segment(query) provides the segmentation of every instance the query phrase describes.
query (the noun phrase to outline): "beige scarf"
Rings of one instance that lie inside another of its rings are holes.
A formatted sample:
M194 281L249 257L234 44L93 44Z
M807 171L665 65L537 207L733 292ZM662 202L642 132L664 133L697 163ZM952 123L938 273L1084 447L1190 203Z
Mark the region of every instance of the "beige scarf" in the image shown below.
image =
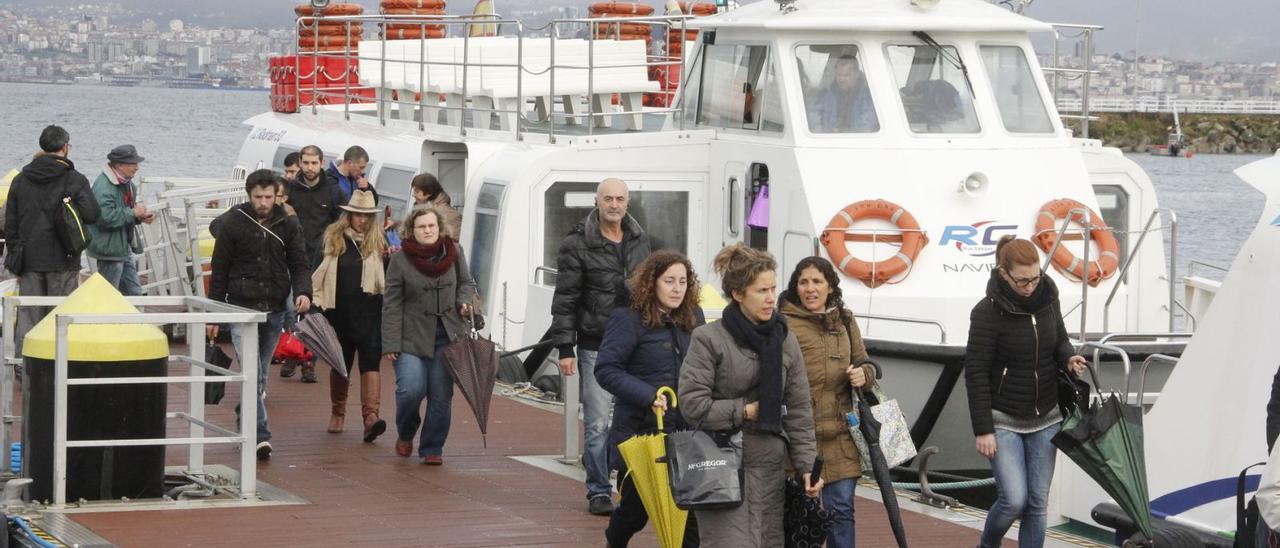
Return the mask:
M338 268L338 256L330 246L326 243L325 254L321 264L312 275L313 293L313 301L322 309L336 309L336 287ZM385 288L385 275L382 258L376 254L372 254L362 259L361 288L366 294L379 295L383 293ZM363 234L359 234L348 228L343 235L349 240L346 245L354 245L358 252L363 241Z

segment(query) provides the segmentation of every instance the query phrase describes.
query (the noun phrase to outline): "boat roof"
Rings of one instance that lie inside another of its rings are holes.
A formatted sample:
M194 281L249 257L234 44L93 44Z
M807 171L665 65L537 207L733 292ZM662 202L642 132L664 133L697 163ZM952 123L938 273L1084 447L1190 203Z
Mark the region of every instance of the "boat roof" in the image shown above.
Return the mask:
M1029 32L1052 31L1051 25L1020 15L981 0L940 0L934 7L925 9L915 6L908 0L798 0L793 4L796 10L784 14L774 0L761 0L752 4L711 17L694 19L688 22L689 28L710 29L766 29L778 31L855 30L885 32L938 31L972 32Z

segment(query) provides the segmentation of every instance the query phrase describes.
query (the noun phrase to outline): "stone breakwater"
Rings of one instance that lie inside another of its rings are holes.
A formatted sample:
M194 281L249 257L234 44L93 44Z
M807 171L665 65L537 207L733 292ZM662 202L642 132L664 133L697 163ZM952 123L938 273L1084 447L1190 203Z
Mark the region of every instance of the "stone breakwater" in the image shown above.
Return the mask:
M1270 115L1209 114L1179 114L1189 148L1193 153L1208 154L1233 153L1272 154L1280 145L1280 116ZM1101 139L1105 145L1115 147L1127 152L1145 152L1153 146L1164 145L1174 123L1172 113L1100 113L1099 119L1090 123L1090 137ZM1068 126L1079 136L1079 120L1070 120Z

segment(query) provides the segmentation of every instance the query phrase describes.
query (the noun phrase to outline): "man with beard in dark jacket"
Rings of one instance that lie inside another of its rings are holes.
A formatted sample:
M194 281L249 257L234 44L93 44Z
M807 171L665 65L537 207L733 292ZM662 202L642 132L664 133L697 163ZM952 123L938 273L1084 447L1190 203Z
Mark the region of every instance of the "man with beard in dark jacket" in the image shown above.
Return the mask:
M268 313L266 321L257 325L258 349L245 348L241 329L232 330L232 340L242 364L246 358L258 358L257 431L257 456L261 461L269 458L272 450L264 400L264 392L268 370L287 310L286 303L292 293L297 313L306 313L310 306L311 285L310 268L301 231L296 218L287 215L283 207L275 203L277 185L283 181L268 168L252 172L245 181L250 203L238 205L222 216L212 259L210 299ZM217 336L218 326L209 326L207 335L212 339Z
M629 193L626 182L612 177L599 184L595 207L582 223L574 226L558 250L557 281L553 300L551 337L559 351L559 364L562 375L571 376L580 371L580 390L585 426L583 464L587 474L586 483L589 513L608 516L613 511L612 488L609 479L607 433L612 396L596 382L594 371L597 354L611 311L617 306L625 306L630 302L625 280L651 252L650 238L627 212Z
M54 219L63 199L68 198L84 226L98 222L100 210L85 176L78 172L68 157L71 146L69 133L59 126L51 125L42 130L39 140L41 150L13 181L9 189L4 220L8 256L5 263L18 262L12 273L19 277L19 296L66 296L78 287L78 274L81 264L80 254L73 254L66 249L55 232ZM48 311L46 307L24 307L20 309L16 330L17 350L21 356L21 341L28 330L43 318Z
M297 214L305 244L309 267L313 269L318 266L323 255L323 247L322 240L325 229L339 218L341 211L340 207L344 202L341 190L336 181L329 177L323 168L323 153L320 148L314 145L308 145L300 150L300 172L297 178L289 182L289 202Z

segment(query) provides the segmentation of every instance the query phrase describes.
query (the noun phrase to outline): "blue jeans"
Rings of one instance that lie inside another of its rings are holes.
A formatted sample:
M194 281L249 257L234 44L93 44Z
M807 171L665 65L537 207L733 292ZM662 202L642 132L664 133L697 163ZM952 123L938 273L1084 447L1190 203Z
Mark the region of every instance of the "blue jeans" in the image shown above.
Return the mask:
M826 541L826 547L831 548L853 548L856 544L855 537L854 491L857 484L857 477L833 482L824 486L821 492L821 499L823 508L830 512L834 522Z
M109 259L96 259L97 271L101 275L124 296L138 296L143 294L136 265L136 260L131 257L122 259L115 260Z
M411 441L422 425L418 452L420 456L441 456L450 428L453 381L443 361L442 351L449 343L449 339L442 325L437 330L433 358L429 359L402 351L394 364L396 379L395 399L396 403L395 419L399 441ZM427 401L425 419L419 415L419 408L424 397Z
M613 396L599 385L594 374L594 370L597 358L597 351L577 349L577 374L580 380L580 398L583 406L584 428L584 446L583 463L586 473L587 498L603 495L611 495L613 490L609 475L608 456L608 442L609 418L613 400Z
M996 456L990 461L999 496L989 511L981 539L981 547L997 547L1015 519L1022 518L1017 540L1020 548L1042 548L1047 526L1047 499L1054 470L1056 451L1050 440L1061 429L1059 423L1030 434L1019 434L997 428L995 432L997 447Z
M286 311L280 311L267 313L266 321L257 325L258 345L258 365L257 376L258 386L257 409L257 442L270 441L271 435L268 426L265 404L265 391L269 367L281 332L282 324ZM243 348L242 327L233 326L231 336L233 345L239 361L243 362L247 350ZM239 414L239 404L236 409L238 420Z

